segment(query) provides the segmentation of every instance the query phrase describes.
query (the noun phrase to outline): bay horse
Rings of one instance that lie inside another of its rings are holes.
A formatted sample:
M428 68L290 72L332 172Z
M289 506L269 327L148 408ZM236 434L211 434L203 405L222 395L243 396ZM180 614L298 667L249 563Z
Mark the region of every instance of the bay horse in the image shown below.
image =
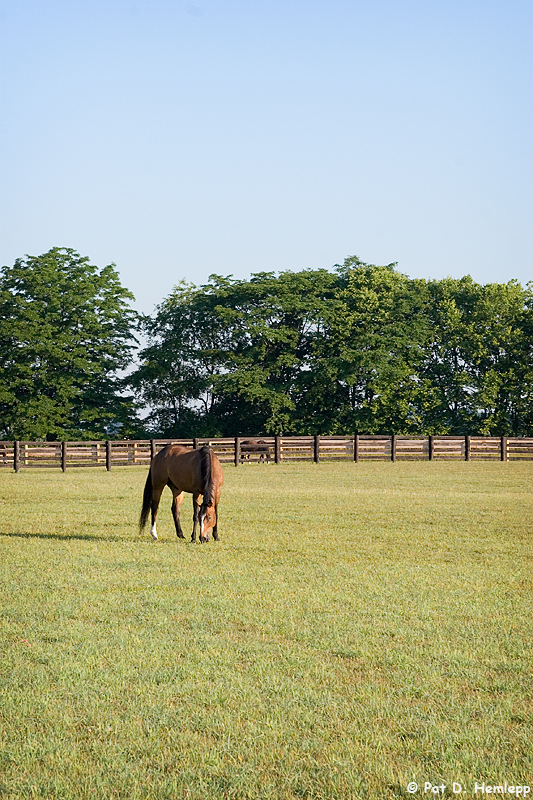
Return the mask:
M264 461L265 457L267 462L269 464L271 455L269 446L264 439L251 439L241 441L241 462L245 459L249 460L250 454L259 453L259 461Z
M161 495L166 485L170 488L173 496L172 511L177 537L184 538L180 522L180 508L185 492L193 494L193 529L191 542L196 542L196 529L198 522L200 527L200 542L207 542L209 538L209 531L212 530L213 538L218 541L217 522L217 513L223 479L222 468L216 455L208 445L196 450L176 444L168 444L153 458L144 489L143 502L138 529L143 530L146 524L149 512L151 511L151 535L154 540L158 539L156 527L156 518ZM204 498L200 504L200 495Z

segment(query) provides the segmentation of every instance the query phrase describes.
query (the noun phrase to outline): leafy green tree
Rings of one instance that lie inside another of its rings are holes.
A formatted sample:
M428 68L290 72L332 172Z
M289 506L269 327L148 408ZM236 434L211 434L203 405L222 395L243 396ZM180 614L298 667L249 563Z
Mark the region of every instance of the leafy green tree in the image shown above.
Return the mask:
M253 275L250 281L238 281L219 293L217 311L221 320L232 332L232 340L225 371L218 379L215 385L219 400L219 413L232 420L237 430L241 430L248 420L253 422L253 433L285 434L306 432L302 427L303 400L301 387L305 375L311 372L314 340L321 326L326 306L333 298L335 276L325 270L285 272L276 277L273 273L260 273Z
M142 329L148 340L148 345L139 353L140 367L130 376L129 383L150 412L144 421L153 434L166 436L179 436L216 435L220 433L213 410L215 402L213 385L227 358L225 344L229 335L215 313L215 298L203 287L199 288L182 281L158 307L154 317L145 316L142 320Z
M316 322L324 293L335 277L323 270L318 272L282 273L278 278L272 273L256 273L248 282L212 275L208 285L197 288L181 283L158 309L154 319L144 319L144 329L149 338L149 346L140 353L142 365L132 377L131 384L154 409L150 417L153 427L168 435L232 435L236 433L278 433L295 431L299 416L295 407L294 386L301 371L307 368L309 334Z
M132 332L136 321L136 313L128 306L133 297L121 284L113 264L100 270L72 249L54 248L44 254L18 259L12 267L3 267L0 272L0 407L1 433L5 439L58 439L93 438L120 430L120 436L131 434L136 425L133 400L121 391L122 385L117 375L129 365L134 344Z
M533 430L533 299L531 286L525 290L515 282L482 286L468 278L438 281L412 280L396 271L396 265L374 266L351 256L332 273L326 270L254 274L246 281L212 275L207 286L179 285L144 325L150 343L141 354L143 362L130 382L151 410L149 420L153 431L168 436L261 434L432 433L510 433L522 435Z
M480 285L467 276L460 279L449 278L429 283L428 316L433 333L420 372L423 401L420 411L425 431L431 433L498 435L502 434L523 435L532 430L533 388L532 285L525 289L516 282Z
M313 409L318 409L323 433L368 432L414 432L420 428L416 407L418 389L417 370L428 335L428 327L425 315L425 285L423 281L412 281L395 271L395 265L377 266L363 263L356 257L349 257L337 270L338 275L333 300L327 304L321 327L315 338L311 371L302 403L306 410L306 428L312 433Z
M155 406L151 417L152 425L166 435L232 435L236 433L342 433L348 431L412 430L418 427L412 395L419 389L414 380L413 356L419 352L424 333L422 283L411 282L394 270L394 265L379 267L363 264L354 256L334 273L325 270L255 274L247 281L211 276L210 283L200 288L180 285L160 307L154 319L145 319L145 328L151 344L140 354L144 363L131 380L147 404Z

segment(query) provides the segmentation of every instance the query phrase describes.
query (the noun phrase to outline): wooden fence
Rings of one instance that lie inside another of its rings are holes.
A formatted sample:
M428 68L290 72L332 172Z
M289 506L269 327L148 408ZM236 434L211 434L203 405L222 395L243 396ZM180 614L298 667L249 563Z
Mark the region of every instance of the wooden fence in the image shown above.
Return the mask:
M404 436L361 435L352 437L340 436L261 437L263 444L260 452L250 452L246 442L249 437L148 440L112 440L68 442L0 442L0 467L12 468L17 472L24 468L47 467L66 468L102 466L109 470L113 467L140 465L149 466L152 457L170 441L190 447L198 448L206 444L210 445L222 463L239 465L254 462L299 462L384 460L388 461L413 460L467 460L518 461L533 460L533 438L462 436Z

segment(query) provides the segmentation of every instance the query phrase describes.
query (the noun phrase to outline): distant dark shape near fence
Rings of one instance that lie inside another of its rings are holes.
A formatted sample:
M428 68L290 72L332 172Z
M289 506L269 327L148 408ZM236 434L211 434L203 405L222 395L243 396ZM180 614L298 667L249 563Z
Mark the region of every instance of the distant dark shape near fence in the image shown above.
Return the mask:
M260 441L247 437L217 438L85 441L71 442L0 442L0 467L11 468L17 472L24 468L51 467L66 469L81 467L104 467L108 470L121 466L149 465L155 454L168 444L173 443L197 449L205 445L210 446L222 464L261 463L273 457L275 463L293 463L333 461L355 462L370 461L462 460L467 461L522 461L533 460L533 438L465 436L438 436L361 435L357 436L321 436L263 437ZM247 449L252 441L260 445L259 449Z
M270 447L264 439L245 439L240 442L240 461L248 460L249 461L252 455L257 454L259 457L259 461L263 461L270 462L271 455L271 451Z

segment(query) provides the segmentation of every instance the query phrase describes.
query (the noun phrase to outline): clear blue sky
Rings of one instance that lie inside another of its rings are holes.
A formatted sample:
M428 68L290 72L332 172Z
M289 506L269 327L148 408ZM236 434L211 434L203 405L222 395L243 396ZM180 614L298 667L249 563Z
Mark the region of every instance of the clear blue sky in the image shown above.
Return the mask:
M398 269L415 278L471 275L480 282L533 279L532 2L522 0L123 0L0 0L1 133L0 263L11 264L19 256L42 253L54 246L73 247L101 267L115 261L124 284L136 294L138 309L149 313L181 278L203 284L211 272L245 278L255 271L330 267L352 254L372 263L399 262Z

